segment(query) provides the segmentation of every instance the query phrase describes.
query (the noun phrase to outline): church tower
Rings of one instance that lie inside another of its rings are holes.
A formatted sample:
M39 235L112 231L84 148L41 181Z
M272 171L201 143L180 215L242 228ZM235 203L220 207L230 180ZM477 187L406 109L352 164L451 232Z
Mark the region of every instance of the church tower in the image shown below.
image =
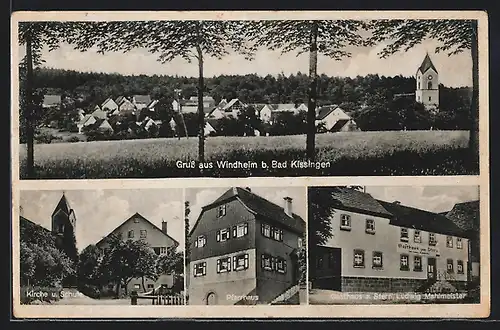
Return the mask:
M66 253L67 256L74 260L77 256L75 236L76 230L76 217L74 211L71 207L64 193L53 212L51 218L51 230L56 238L56 247Z
M437 109L439 106L439 79L438 72L431 60L429 55L427 53L420 67L417 69L416 76L416 101L422 103L428 109Z

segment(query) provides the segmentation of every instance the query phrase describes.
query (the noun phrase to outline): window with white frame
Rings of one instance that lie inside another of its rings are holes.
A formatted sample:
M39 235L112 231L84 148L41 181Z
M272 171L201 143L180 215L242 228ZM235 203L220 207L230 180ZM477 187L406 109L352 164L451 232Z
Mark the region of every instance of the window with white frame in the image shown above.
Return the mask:
M276 270L278 273L285 274L287 269L286 261L284 258L278 257L276 259Z
M140 230L140 238L146 238L147 236L147 230Z
M205 246L206 244L206 237L204 235L200 235L200 237L199 235L195 241L195 247L200 248Z
M462 260L457 260L457 274L464 274L464 264Z
M226 206L225 204L223 205L218 206L217 213L217 217L221 217L226 215Z
M230 230L229 228L225 228L217 231L216 236L216 240L219 242L223 242L229 240L231 235L230 234Z
M457 249L462 249L463 247L463 245L462 238L457 237L457 241L456 243Z
M128 233L128 238L134 238L134 231L133 230L129 230Z
M372 268L376 269L380 269L383 268L383 256L382 252L378 251L374 251L373 253L372 260Z
M242 237L248 234L248 223L241 223L243 224L238 224L238 225L233 227L233 237L236 238Z
M271 238L271 226L269 224L263 223L261 225L261 232L263 236Z
M159 253L162 254L166 254L167 252L167 247L160 247L160 249Z
M194 270L193 275L194 273L194 277L205 276L206 274L206 262L199 262L201 263L196 263L194 266Z
M283 230L275 227L273 227L272 230L272 238L277 241L282 241L283 239Z
M429 245L437 245L437 243L436 234L434 233L429 233Z
M375 233L375 221L372 219L366 219L365 228L366 233L373 234Z
M355 249L354 251L353 260L353 266L356 268L361 268L365 267L365 261L364 254L364 250L359 249Z
M345 214L341 214L340 217L341 218L340 229L345 230L351 230L351 219L350 215Z
M409 256L406 254L401 254L400 257L400 270L403 271L408 271L409 269Z
M217 273L222 273L231 271L231 257L223 257L225 258L218 259L217 262Z
M272 263L272 256L268 254L262 254L261 257L261 267L265 270L271 271L273 270Z
M447 259L447 272L449 273L453 273L454 271L454 264L453 259Z
M409 235L408 228L401 228L400 231L400 240L404 242L408 242L409 238Z
M422 257L420 256L414 256L413 269L413 271L421 272L422 270Z
M240 254L242 255L234 256L233 257L233 270L238 271L248 269L249 263L249 255L247 254Z
M414 230L414 242L416 243L420 243L422 242L421 231L419 230Z
M453 248L453 237L451 236L446 236L446 246L449 248Z

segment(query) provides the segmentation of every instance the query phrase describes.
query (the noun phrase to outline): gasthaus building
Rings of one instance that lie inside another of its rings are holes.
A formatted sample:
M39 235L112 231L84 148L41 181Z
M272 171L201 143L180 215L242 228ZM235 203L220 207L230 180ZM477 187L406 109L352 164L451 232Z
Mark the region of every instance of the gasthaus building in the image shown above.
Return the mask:
M298 252L303 243L302 239L305 229L305 221L292 211L292 198L285 197L281 207L255 194L248 188L233 187L229 189L211 204L204 206L190 233L190 261L188 293L189 297L189 304L206 305L272 304L281 297L287 296L289 304L298 304L299 275Z
M464 231L443 215L402 205L398 202L388 202L375 199L369 194L351 188L333 187L331 192L336 204L331 218L332 236L324 246L318 246L318 251L308 267L315 267L310 275L313 288L350 292L424 292L439 285L453 291L465 289L468 278L468 239Z

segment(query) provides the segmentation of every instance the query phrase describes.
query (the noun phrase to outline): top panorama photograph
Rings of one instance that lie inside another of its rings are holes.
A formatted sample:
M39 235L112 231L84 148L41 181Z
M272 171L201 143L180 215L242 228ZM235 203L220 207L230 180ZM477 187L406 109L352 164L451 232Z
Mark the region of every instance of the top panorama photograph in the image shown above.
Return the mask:
M13 127L19 127L19 179L94 179L117 178L230 177L373 176L428 175L479 175L479 119L478 20L410 19L378 20L189 20L121 21L22 21L17 23L17 58L19 85L19 113L14 108Z

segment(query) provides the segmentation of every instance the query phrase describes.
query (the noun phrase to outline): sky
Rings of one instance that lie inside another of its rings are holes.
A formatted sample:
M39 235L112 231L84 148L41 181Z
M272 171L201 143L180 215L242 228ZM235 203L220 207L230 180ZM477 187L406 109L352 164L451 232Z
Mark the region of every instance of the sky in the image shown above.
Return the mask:
M472 63L470 50L450 57L445 53L434 53L437 42L433 40L427 40L405 52L397 53L385 59L380 59L377 53L383 49L384 43L373 47L358 47L350 49L352 56L339 61L333 60L321 55L318 58L318 74L325 74L329 76L354 77L358 75L377 74L387 76L393 76L402 75L408 77L413 76L428 52L439 73L440 82L449 87L472 86ZM115 52L102 54L98 54L95 48L83 53L66 44L62 44L60 48L50 53L46 47L42 54L46 67L83 71L118 73L126 75L140 74L153 75L175 75L191 77L198 77L198 68L196 62L189 63L179 57L163 65L157 61L158 55L149 53L146 49L135 49L127 53ZM205 60L204 75L208 77L224 74L257 74L263 76L268 74L275 75L283 72L286 76L299 72L308 73L308 53L297 57L295 51L282 55L280 51L272 51L261 49L256 53L253 61L248 61L241 56L233 53L220 60L209 58ZM20 58L25 55L24 48L20 47Z
M389 202L400 201L402 205L413 207L433 212L443 212L450 211L456 203L475 200L479 200L479 186L366 186L366 192L370 194L375 198Z
M184 250L184 222L183 218L184 208L182 199L183 195L181 189L143 189L137 190L119 189L117 190L68 190L64 192L70 205L74 210L76 217L76 235L77 247L80 251L90 244L95 244L130 217L137 212L161 229L162 218L167 222L167 233L179 242L179 251ZM32 221L48 229L51 227L51 216L64 191L21 191L20 202L22 209L22 215Z
M250 187L252 192L280 206L283 206L283 197L292 197L292 211L303 218L306 222L306 187L278 187L274 188L262 187ZM190 213L189 217L190 223L190 228L192 228L198 217L201 212L202 207L213 202L230 188L226 187L227 188L192 188L186 189L186 201L190 201Z

